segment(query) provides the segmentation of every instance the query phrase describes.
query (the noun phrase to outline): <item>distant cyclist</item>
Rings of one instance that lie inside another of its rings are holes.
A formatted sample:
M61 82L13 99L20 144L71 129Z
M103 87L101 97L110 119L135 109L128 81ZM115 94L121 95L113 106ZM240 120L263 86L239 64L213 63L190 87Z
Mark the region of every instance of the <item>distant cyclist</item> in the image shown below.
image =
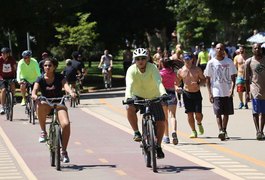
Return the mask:
M126 84L125 99L127 100L133 98L138 98L151 99L159 97L165 94L167 94L165 89L162 83L162 80L159 71L155 65L148 62L147 57L147 50L143 48L139 48L134 50L133 54L133 58L136 64L131 65L128 70L126 76ZM157 158L164 158L164 154L161 147L161 142L163 137L165 126L165 117L161 103L157 103L150 106L151 110L153 113L156 121L157 129L157 145L158 143L157 152ZM140 106L131 105L127 105L127 117L134 132L134 141L141 142L142 137L139 131L138 126L138 122L136 113L138 112Z
M102 73L103 75L105 71L108 71L110 79L112 76L112 70L113 62L113 58L111 54L110 55L108 50L105 50L104 53L105 54L101 56L100 62L98 66L98 68L102 68Z
M41 75L39 65L36 59L32 58L32 53L30 50L26 50L22 52L22 56L23 58L18 62L17 75L17 80L20 85L20 87L22 98L21 105L24 106L26 102L26 83L23 81L25 80L32 84L36 81L37 77L38 77Z
M67 92L73 97L77 96L71 89L65 79L63 75L55 72L55 71L58 66L58 61L52 58L46 58L44 61L44 74L36 80L32 93L32 99L37 100L38 91L40 91L42 96L44 96L47 98L53 98L62 97L63 93L62 88ZM67 151L67 147L70 135L70 126L69 117L66 106L60 106L57 108L58 112L58 116L62 130L62 161L65 163L70 162ZM50 112L52 108L44 102L37 101L37 113L40 125L42 131L38 141L42 143L47 140L46 124L46 117Z
M0 114L4 114L5 113L4 108L6 95L5 90L6 92L6 84L2 83L5 81L3 80L15 79L16 77L16 70L17 66L16 61L11 55L11 50L8 48L5 47L1 49L1 53L2 55L0 58L0 78L1 96L1 101ZM15 83L13 82L9 85L11 85L11 88L14 95L15 93Z
M66 79L66 82L67 80L68 84L73 84L71 85L75 86L77 79L77 75L79 75L80 77L81 72L73 67L72 64L72 63L71 59L67 59L66 62L66 66L63 71L63 74Z

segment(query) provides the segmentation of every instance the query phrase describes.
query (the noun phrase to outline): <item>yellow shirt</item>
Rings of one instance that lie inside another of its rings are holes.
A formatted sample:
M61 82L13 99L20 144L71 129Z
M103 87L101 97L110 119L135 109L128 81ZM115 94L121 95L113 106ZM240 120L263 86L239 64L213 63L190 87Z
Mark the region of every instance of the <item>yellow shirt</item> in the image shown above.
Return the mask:
M162 95L167 93L162 83L162 80L159 72L157 68L154 64L147 62L146 66L146 70L144 73L140 72L140 71L136 65L136 64L131 65L128 70L126 76L126 84L125 99L134 97L135 96L141 97L147 99L151 99L162 96Z

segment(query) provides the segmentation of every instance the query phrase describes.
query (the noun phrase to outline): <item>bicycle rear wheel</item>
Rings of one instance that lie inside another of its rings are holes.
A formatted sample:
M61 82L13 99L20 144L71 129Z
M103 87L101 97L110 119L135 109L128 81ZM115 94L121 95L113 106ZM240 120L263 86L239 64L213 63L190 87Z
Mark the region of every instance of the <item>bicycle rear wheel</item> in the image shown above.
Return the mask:
M145 121L146 120L142 120L142 147L141 145L142 149L142 153L144 157L146 167L151 167L151 155L149 149L150 149L149 147L148 140L147 127Z
M152 120L148 120L147 123L147 127L149 136L150 150L152 165L153 172L157 172L157 168L156 155L156 145L155 138L154 127L153 122Z
M60 145L61 133L59 125L57 125L59 124L55 125L55 162L56 168L57 170L61 170L61 158L60 149Z

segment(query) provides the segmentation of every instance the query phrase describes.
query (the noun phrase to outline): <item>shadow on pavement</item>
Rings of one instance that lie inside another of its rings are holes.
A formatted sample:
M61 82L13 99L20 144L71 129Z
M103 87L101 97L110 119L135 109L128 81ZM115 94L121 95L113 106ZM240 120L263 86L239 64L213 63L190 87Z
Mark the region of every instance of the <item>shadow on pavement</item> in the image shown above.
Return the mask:
M94 93L96 94L92 93L86 94L82 94L80 99L82 100L83 99L92 99L107 98L120 97L124 97L125 95L125 93L123 92L109 93L111 92L105 92L101 93Z
M74 164L70 165L66 165L68 166L63 165L61 166L61 170L64 171L81 171L85 169L100 168L115 168L118 166L114 165L77 165Z
M168 166L159 166L158 169L158 173L179 173L183 171L192 171L197 170L201 171L204 170L208 171L214 169L212 168L205 167L199 166L179 166L181 167L166 165Z

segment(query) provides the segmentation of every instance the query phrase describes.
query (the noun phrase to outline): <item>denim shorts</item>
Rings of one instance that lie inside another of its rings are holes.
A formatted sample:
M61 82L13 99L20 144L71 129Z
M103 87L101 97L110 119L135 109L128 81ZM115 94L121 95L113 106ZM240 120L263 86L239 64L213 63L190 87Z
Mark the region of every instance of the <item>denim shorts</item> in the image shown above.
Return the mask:
M178 103L177 99L176 94L174 90L166 90L166 91L168 95L169 97L170 95L170 100L164 101L161 102L162 105L170 106L171 105L177 105L177 101Z

